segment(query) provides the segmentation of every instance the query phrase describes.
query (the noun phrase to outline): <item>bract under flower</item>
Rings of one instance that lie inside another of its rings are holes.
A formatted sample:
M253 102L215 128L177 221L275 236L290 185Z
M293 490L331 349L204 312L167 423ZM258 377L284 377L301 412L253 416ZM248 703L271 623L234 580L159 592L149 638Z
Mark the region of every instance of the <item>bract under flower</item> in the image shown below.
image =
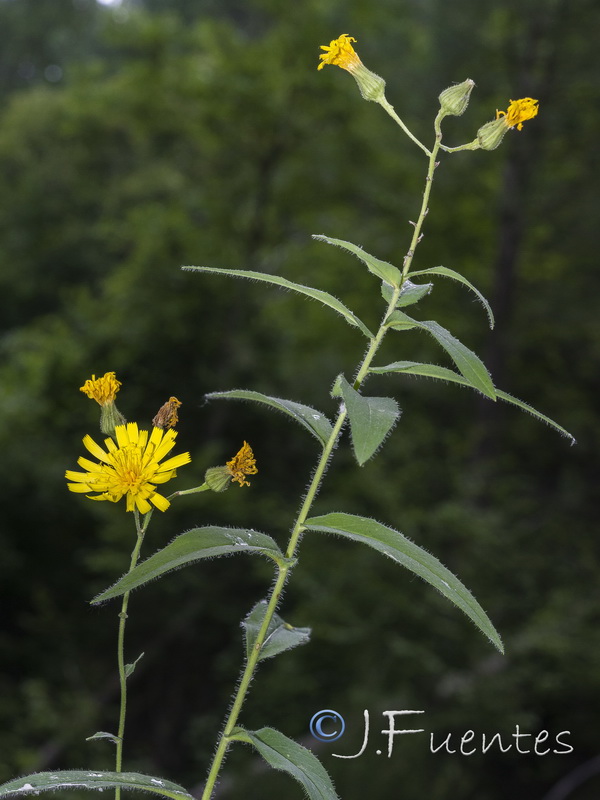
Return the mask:
M119 390L121 383L116 378L115 372L107 372L103 377L97 378L93 374L91 379L88 379L80 389L83 392L91 399L95 400L101 405L105 405L109 403L114 402L116 394Z
M517 100L511 100L507 112L496 110L496 120L502 117L507 127L511 128L516 127L520 131L523 126L523 122L533 118L538 114L539 106L538 108L539 101L532 98L524 98Z
M167 431L154 427L151 433L139 429L135 422L125 425L118 425L115 430L116 443L112 438L105 439L106 452L87 434L83 440L84 447L101 463L96 463L84 457L78 458L78 463L86 472L67 471L65 477L72 482L68 484L69 490L78 493L97 492L97 495L88 495L90 500L117 502L126 495L126 511L138 510L142 514L148 513L153 506L164 512L170 506L169 501L156 491L156 484L165 483L175 476L177 468L191 461L189 453L180 454L161 462L174 446L177 433L171 429Z
M246 475L256 474L258 471L252 449L248 443L244 441L243 447L238 452L226 465L227 470L231 476L232 480L238 482L240 486L251 485L245 479Z

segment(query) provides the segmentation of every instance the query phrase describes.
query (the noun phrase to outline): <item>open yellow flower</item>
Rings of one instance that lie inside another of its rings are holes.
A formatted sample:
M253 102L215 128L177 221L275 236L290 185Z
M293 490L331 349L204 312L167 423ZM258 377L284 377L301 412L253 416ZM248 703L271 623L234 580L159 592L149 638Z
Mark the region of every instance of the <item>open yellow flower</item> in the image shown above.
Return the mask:
M256 474L258 470L256 466L256 461L252 449L248 443L244 441L242 448L238 452L230 461L226 463L226 468L230 475L232 480L238 482L240 486L251 485L245 479L246 475Z
M86 394L89 398L97 401L101 406L114 402L116 394L119 390L121 383L116 378L115 372L107 372L104 376L96 379L94 374L92 378L87 380L80 390Z
M517 130L522 130L523 122L533 118L538 114L538 100L531 98L524 98L517 100L511 100L507 112L496 110L496 119L502 118L506 125L510 128L517 127Z
M115 430L116 442L109 438L105 439L106 452L87 434L83 440L84 447L101 463L96 463L84 457L78 458L78 463L86 472L67 471L65 477L72 482L68 484L69 490L78 493L97 492L97 495L87 495L91 500L117 502L126 495L126 511L138 510L142 514L148 513L153 506L164 512L170 506L170 502L156 491L156 484L165 483L175 476L177 468L191 461L189 453L180 454L160 463L174 446L177 433L171 429L167 431L154 427L151 434L144 430L140 431L135 422L126 425L118 425Z
M351 43L356 41L356 39L346 34L342 34L339 38L330 42L329 46L320 46L320 48L326 52L320 54L321 63L317 66L320 71L326 64L336 65L351 72L362 64L360 59L354 50Z

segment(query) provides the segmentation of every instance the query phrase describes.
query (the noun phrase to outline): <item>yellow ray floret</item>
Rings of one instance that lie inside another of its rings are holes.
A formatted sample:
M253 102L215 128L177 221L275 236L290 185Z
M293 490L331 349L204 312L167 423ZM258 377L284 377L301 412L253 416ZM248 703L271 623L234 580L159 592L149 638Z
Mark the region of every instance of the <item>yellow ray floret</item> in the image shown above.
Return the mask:
M496 110L496 119L504 118L507 127L511 128L516 127L520 131L523 126L523 122L533 118L538 114L538 100L531 98L524 98L517 100L511 100L507 112Z
M325 52L319 55L321 62L317 69L321 69L327 64L336 65L351 72L362 64L352 46L352 42L356 42L356 39L346 34L342 34L338 39L332 40L328 46L319 46Z
M83 440L84 447L101 463L96 463L84 457L78 458L78 463L86 472L67 471L65 477L69 480L68 489L76 493L96 492L96 495L87 495L92 500L116 502L126 495L126 511L136 510L143 514L148 513L153 506L164 512L169 506L169 501L156 491L156 484L165 483L176 475L176 469L191 461L189 453L180 454L160 463L174 446L177 433L171 429L166 431L156 427L151 432L140 430L135 422L126 425L118 425L115 430L116 442L110 438L105 439L106 451L87 434Z
M232 480L238 482L240 486L251 485L245 479L245 475L257 474L258 470L256 466L256 461L252 449L248 443L244 441L242 448L236 454L226 465L227 470L231 476Z
M101 405L105 405L108 403L114 402L116 394L119 390L121 383L116 378L115 372L107 372L103 377L97 378L93 374L91 379L88 379L80 389L83 392L91 399L95 400Z

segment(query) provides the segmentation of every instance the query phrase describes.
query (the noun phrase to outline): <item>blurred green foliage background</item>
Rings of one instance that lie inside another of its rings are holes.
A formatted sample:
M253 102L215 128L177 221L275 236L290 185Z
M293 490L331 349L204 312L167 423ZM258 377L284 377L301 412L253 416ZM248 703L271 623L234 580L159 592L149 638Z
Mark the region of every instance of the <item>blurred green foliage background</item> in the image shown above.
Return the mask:
M253 446L261 469L249 489L183 498L154 520L144 546L147 555L187 528L210 523L256 527L283 543L317 455L313 440L282 417L245 404L203 401L205 392L247 387L335 411L328 389L340 370L350 376L365 347L360 335L328 310L265 286L179 271L182 263L263 270L330 291L374 325L382 312L377 283L358 261L309 237L314 232L349 240L398 265L407 248L425 174L425 159L377 105L362 101L349 75L331 66L317 73L318 47L343 32L356 36L362 61L388 81L387 98L419 137L429 143L440 90L471 76L478 84L466 115L445 121L446 142L463 144L512 97L539 97L541 114L492 153L462 153L442 158L415 269L442 264L465 273L491 299L499 321L488 331L483 312L460 288L439 280L417 316L437 320L485 358L498 385L553 417L578 438L576 448L528 415L484 401L460 389L402 376L372 379L368 391L397 397L404 417L376 460L359 470L343 441L315 508L373 515L436 554L474 592L505 639L506 657L500 657L462 615L435 592L375 553L342 541L308 536L281 612L289 622L314 629L312 643L263 664L242 718L248 728L270 725L316 749L343 798L589 800L599 797L599 644L597 468L599 379L597 198L600 85L593 31L600 27L600 7L592 0L510 0L494 3L434 0L298 0L149 0L106 6L91 0L0 0L0 420L2 507L0 538L0 781L33 770L112 766L112 745L84 738L117 725L116 603L93 609L87 601L126 570L135 530L122 505L94 504L67 492L63 475L83 452L81 437L98 429L97 407L77 391L88 376L114 369L123 383L118 405L128 418L147 424L171 393L183 401L178 443L194 460L178 477L179 489L200 483L206 467L228 460L246 438ZM129 659L146 652L130 683L126 767L170 778L199 793L242 657L240 621L271 584L270 565L238 557L183 570L133 594L128 632ZM571 754L430 754L427 734L500 733L509 744L517 723L525 733L570 731ZM236 748L227 762L217 797L228 800L303 796L291 779L267 771L249 748ZM423 735L399 738L392 759L376 755L385 709L423 709ZM405 358L449 365L431 340L414 332L390 337L378 363ZM309 718L322 707L343 713L350 732L332 747L316 743L308 733ZM331 755L359 750L364 708L371 712L371 745L363 757L344 761Z

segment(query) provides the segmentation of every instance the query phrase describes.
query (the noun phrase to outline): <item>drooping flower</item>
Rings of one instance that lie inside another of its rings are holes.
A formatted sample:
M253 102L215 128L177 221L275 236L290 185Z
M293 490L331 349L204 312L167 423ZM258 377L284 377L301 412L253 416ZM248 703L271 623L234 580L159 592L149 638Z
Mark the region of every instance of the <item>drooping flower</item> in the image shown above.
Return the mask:
M153 506L164 512L171 503L156 491L156 484L165 483L175 476L177 468L190 462L190 453L183 453L161 462L174 446L177 433L172 430L165 431L155 426L151 432L140 430L135 422L126 425L118 425L115 430L116 443L110 438L105 439L106 452L87 434L83 440L84 447L101 463L96 463L84 457L78 458L78 463L86 472L67 471L64 477L73 482L68 483L69 490L77 493L96 492L96 495L87 495L91 500L117 502L126 495L126 511L138 510L142 514L148 513Z
M120 413L115 404L115 397L121 386L121 382L116 379L115 372L107 372L103 377L97 378L92 374L92 378L87 380L80 390L84 393L91 399L95 400L101 407L100 422L100 429L103 433L111 436L115 436L115 430L118 425L124 425L126 421L125 417Z
M226 468L230 475L233 481L237 481L241 487L245 485L250 486L249 482L245 480L245 476L255 474L258 472L254 455L252 449L248 443L244 441L244 443L242 447L231 460L226 463Z
M517 100L510 100L510 104L506 112L497 110L496 113L496 119L502 118L506 125L510 128L516 127L518 131L522 130L523 122L533 118L538 114L539 106L538 108L539 101L530 97Z
M319 46L325 52L319 55L321 62L318 66L319 71L327 64L336 65L351 72L363 64L352 46L352 42L356 42L356 39L346 34L342 34L338 39L332 40L328 46Z
M538 112L538 100L531 98L524 98L517 100L511 100L507 112L496 110L496 119L485 124L478 130L476 143L479 149L492 150L499 146L507 132L515 127L520 131L524 122L536 116Z
M178 423L178 418L177 409L183 404L176 397L171 396L167 402L163 404L152 421L154 426L163 429L172 428Z
M80 389L84 393L91 399L95 400L102 406L114 402L115 397L121 386L121 382L117 380L115 372L107 372L103 377L97 378L93 374L91 379L88 379Z
M364 99L380 103L384 98L385 81L366 67L362 62L352 46L352 42L356 42L355 38L343 33L338 39L332 40L328 46L320 46L324 52L319 55L321 63L316 67L320 70L327 64L336 65L350 72L356 81Z

